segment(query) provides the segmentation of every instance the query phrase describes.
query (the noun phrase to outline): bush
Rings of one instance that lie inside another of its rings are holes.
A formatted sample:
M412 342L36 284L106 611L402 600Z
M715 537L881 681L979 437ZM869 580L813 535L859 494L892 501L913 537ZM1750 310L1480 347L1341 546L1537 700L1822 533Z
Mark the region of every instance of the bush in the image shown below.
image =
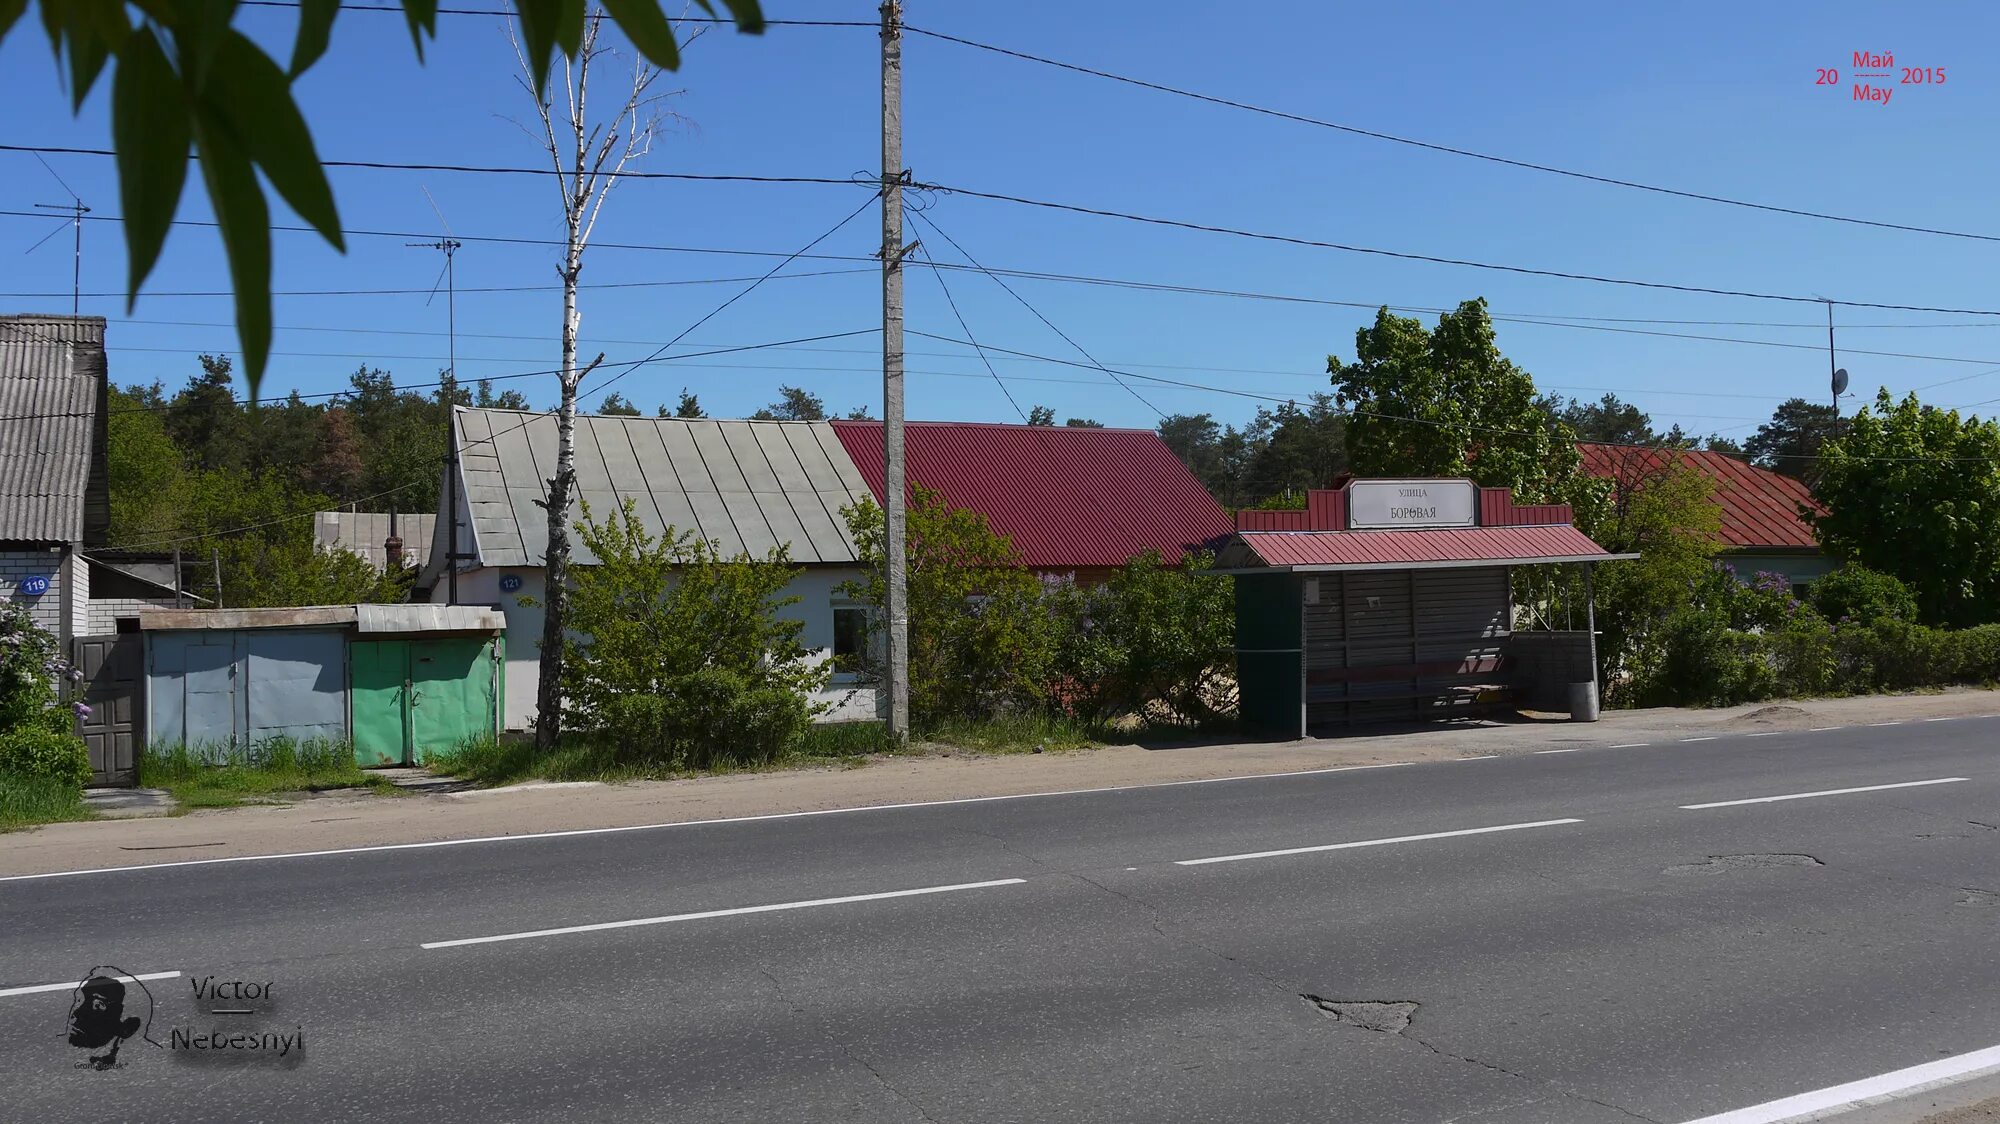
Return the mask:
M1727 705L1771 697L1777 689L1776 677L1762 636L1729 629L1727 615L1715 610L1692 609L1673 614L1662 628L1659 638L1661 653L1657 669L1649 679L1639 685L1642 705Z
M595 735L599 745L609 751L614 767L657 767L700 770L724 766L753 766L774 762L802 735L811 715L803 696L780 686L752 686L733 673L710 669L666 681L659 694L627 696L610 701L605 708L606 720Z
M1961 682L1990 684L2000 682L2000 624L1986 624L1951 634L1958 647L1957 661L1959 678Z
M27 725L0 734L0 773L20 777L44 778L67 784L80 789L93 778L86 744L73 733L52 731L40 726Z
M1820 614L1830 621L1849 621L1864 625L1872 625L1881 620L1916 621L1917 603L1910 590L1897 577L1856 564L1848 564L1818 579L1811 587L1811 601Z

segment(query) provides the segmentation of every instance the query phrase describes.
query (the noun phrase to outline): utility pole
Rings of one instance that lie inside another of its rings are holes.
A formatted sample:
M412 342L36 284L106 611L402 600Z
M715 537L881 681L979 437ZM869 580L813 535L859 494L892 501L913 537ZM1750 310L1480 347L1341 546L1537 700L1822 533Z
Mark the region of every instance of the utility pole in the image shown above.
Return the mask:
M455 404L447 398L445 402L447 430L447 448L444 464L446 479L445 551L448 604L458 605L459 522L458 515L458 455L452 415ZM447 235L433 242L405 243L409 247L435 249L444 252L445 264L442 278L447 288L448 364L446 374L447 390L455 390L455 253L463 244L450 236L446 225Z
M887 645L888 733L899 741L909 736L908 610L905 541L904 370L903 247L901 109L901 0L884 0L880 7L882 51L882 143L881 172L883 296L882 327L884 401L884 451L885 565Z
M1848 386L1848 373L1837 366L1834 337L1834 302L1827 298L1821 298L1827 304L1829 355L1830 387L1836 420L1840 415L1840 399Z

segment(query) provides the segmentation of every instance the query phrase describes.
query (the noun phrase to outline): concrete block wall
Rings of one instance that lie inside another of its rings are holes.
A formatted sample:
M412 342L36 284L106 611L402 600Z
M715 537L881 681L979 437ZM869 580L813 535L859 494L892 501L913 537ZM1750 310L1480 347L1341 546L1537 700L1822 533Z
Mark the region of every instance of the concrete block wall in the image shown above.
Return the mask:
M64 600L69 594L68 567L63 565L63 554L55 548L17 548L0 551L0 600L28 606L30 617L37 626L60 638L63 632ZM46 577L51 582L48 591L38 596L29 596L21 591L21 583L31 577Z
M1590 634L1584 631L1516 631L1509 635L1502 648L1510 669L1509 679L1521 704L1529 709L1567 712L1570 705L1568 690L1570 684L1591 681L1593 674L1590 658Z

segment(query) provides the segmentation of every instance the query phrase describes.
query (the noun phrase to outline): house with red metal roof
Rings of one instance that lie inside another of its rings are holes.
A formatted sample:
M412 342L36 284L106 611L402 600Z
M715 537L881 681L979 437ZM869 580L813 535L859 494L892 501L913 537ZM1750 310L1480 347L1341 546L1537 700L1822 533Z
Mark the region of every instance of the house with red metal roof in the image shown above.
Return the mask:
M1153 430L914 421L905 426L906 473L912 485L936 491L952 506L982 514L994 530L1010 539L1028 569L1091 580L1151 549L1173 564L1189 551L1211 547L1232 532L1232 518ZM830 425L879 503L885 494L882 428L880 421L833 421Z
M799 573L786 592L800 600L780 611L801 622L803 645L833 659L862 654L870 609L845 598L841 588L864 573L841 510L870 495L883 497L884 465L880 422L692 419L584 415L575 419L576 494L600 516L630 501L640 522L655 536L670 528L715 541L724 557L785 547ZM911 482L941 493L952 506L983 514L1037 572L1092 581L1149 549L1172 562L1231 533L1231 518L1153 431L912 421L906 427L906 471ZM451 422L452 457L418 594L434 602L494 606L506 614L505 727L525 730L533 721L538 687L546 524L546 481L554 474L556 419L542 413L456 407ZM852 677L836 675L833 689L815 701L828 704L828 719L873 717L875 694ZM572 538L573 565L595 565L590 552Z
M1712 484L1714 500L1721 506L1721 561L1733 568L1739 579L1748 582L1760 571L1782 575L1794 586L1804 585L1834 569L1837 564L1823 554L1811 524L1803 518L1802 511L1824 511L1802 481L1719 452L1591 443L1578 443L1584 472L1615 481L1621 489L1635 489L1677 465L1704 475Z

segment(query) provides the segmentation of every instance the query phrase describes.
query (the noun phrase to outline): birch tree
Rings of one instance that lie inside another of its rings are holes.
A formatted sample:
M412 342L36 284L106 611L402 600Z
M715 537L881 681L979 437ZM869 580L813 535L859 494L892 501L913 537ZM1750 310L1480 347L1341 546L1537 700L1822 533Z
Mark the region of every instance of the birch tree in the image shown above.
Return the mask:
M579 312L577 294L586 249L609 196L628 164L647 155L662 127L675 118L665 103L678 92L654 89L663 71L641 55L634 58L617 112L593 118L588 101L589 85L597 68L617 61L618 53L600 37L606 14L595 7L586 19L579 48L546 83L536 81L537 71L510 23L509 32L521 70L517 80L536 106L540 130L522 127L546 153L553 168L565 226L565 245L556 269L562 288L557 460L554 474L547 482L548 549L545 558L545 619L540 653L535 745L542 751L553 749L560 734L570 558L569 527L574 480L575 424L578 384L604 357L600 354L582 369L578 364ZM698 31L680 40L685 46L700 35Z

